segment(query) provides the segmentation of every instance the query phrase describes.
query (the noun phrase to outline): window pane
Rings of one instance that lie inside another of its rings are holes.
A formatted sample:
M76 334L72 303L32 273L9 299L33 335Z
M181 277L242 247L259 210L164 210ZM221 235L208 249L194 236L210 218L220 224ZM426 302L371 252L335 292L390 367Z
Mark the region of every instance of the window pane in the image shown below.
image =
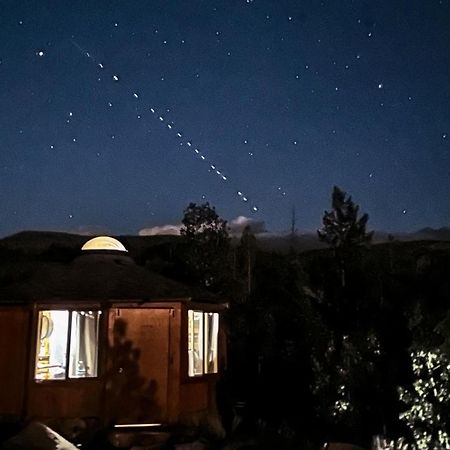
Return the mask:
M37 343L37 353L35 371L35 379L42 380L65 379L67 345L69 312L66 310L62 311L58 310L39 311Z
M218 341L219 319L219 313L204 313L205 327L205 373L218 373Z
M203 313L199 311L188 310L188 361L189 359L188 370L189 376L202 375L203 373Z
M69 378L78 378L97 377L98 349L98 336L100 311L73 311L71 321L70 359L69 362Z

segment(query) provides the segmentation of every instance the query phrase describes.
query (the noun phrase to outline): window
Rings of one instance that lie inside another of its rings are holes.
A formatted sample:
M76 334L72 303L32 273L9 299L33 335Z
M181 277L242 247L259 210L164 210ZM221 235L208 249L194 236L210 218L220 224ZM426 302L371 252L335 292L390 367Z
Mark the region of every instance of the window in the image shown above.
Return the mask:
M215 313L204 313L205 327L205 373L218 373L218 340L219 318L219 314Z
M39 312L35 373L35 380L60 380L70 378L88 378L97 376L98 366L98 342L99 322L101 311L44 310Z
M199 311L189 310L188 313L188 372L190 377L218 372L218 342L219 314Z

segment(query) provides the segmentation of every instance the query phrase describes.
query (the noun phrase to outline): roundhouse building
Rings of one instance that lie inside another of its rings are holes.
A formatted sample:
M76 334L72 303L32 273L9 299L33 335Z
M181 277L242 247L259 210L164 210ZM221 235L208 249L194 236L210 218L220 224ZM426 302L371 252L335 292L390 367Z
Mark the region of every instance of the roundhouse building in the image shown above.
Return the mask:
M136 264L118 240L104 236L92 239L84 244L79 255L69 263L45 262L35 264L21 277L0 284L0 418L36 419L47 420L56 418L97 417L105 424L132 423L202 423L215 415L215 386L224 356L220 315L227 306L210 295L194 293L190 288L154 273Z

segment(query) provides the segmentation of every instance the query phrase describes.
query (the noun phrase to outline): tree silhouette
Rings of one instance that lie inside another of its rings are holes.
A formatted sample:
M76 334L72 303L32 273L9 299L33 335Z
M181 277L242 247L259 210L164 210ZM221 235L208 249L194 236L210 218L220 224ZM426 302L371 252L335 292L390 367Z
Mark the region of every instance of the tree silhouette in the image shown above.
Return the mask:
M257 244L256 238L248 224L243 231L237 249L237 256L238 258L237 265L238 272L237 277L245 282L244 292L248 295L251 293L253 285L253 268L255 263Z
M319 239L332 247L333 253L321 259L320 270L322 279L321 288L315 292L316 304L329 335L324 347L315 348L313 354L313 365L315 376L314 393L317 399L317 412L327 426L331 434L340 439L348 439L352 436L353 442L366 443L370 437L371 429L368 424L375 429L381 429L383 421L382 402L383 385L379 382L382 372L382 362L385 356L374 311L379 304L380 293L376 276L373 280L372 272L364 263L371 253L367 248L371 241L373 233L367 231L368 214L359 215L359 206L353 202L352 197L335 185L332 192L332 209L324 212L322 228L318 232Z
M181 235L185 238L187 244L186 261L192 276L198 283L213 290L221 290L224 280L229 274L229 257L230 241L228 233L227 222L219 217L214 207L211 207L208 202L200 205L191 202L184 211L184 215L182 221L183 226L180 231Z
M214 207L209 205L209 202L198 205L192 201L184 211L184 215L182 220L183 226L181 229L181 234L189 238L196 239L201 236L203 240L208 242L228 239L228 235L227 222L219 217Z
M332 194L332 211L325 211L323 218L323 227L318 232L319 239L324 242L335 248L341 248L343 249L361 245L366 245L370 243L374 232L367 233L366 228L369 217L367 213L358 218L359 206L354 203L351 196L347 196L346 192L342 191L339 187L334 186Z

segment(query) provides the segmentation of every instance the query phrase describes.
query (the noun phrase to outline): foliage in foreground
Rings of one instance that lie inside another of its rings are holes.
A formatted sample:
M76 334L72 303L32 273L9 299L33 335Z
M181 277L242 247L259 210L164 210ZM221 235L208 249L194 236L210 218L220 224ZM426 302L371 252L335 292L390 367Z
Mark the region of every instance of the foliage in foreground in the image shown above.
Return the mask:
M409 443L404 437L391 442L389 448L393 449L432 450L444 450L450 448L450 438L449 434L450 428L450 361L447 356L438 350L434 351L426 351L420 350L411 353L413 371L416 378L410 388L399 387L400 400L405 404L406 408L400 415L400 419L405 422L411 432L412 438Z
M237 247L230 247L226 224L209 205L190 204L185 213L183 234L188 244L188 263L201 285L226 294L231 304L227 323L230 338L229 367L223 400L231 410L234 402L243 403L254 422L272 430L288 430L295 442L346 441L368 447L374 435L387 435L395 439L390 442L383 441L384 448L417 450L449 448L447 418L450 414L449 405L432 391L444 392L443 382L448 384L448 367L441 359L445 353L436 353L437 325L448 312L448 292L443 275L448 265L434 264L428 256L402 254L396 243L374 247L369 247L372 235L366 231L368 215L359 216L359 208L339 187L333 190L332 210L325 213L319 236L332 247L332 251L319 251L298 255L292 252L286 256L259 251L254 237L247 229ZM417 349L413 367L410 358L410 348L426 348L437 357L439 370L447 368L444 372L417 371L422 354ZM415 321L415 305L421 305L423 314ZM424 345L431 331L432 339ZM443 340L450 344L450 334ZM412 335L415 347L411 347Z

